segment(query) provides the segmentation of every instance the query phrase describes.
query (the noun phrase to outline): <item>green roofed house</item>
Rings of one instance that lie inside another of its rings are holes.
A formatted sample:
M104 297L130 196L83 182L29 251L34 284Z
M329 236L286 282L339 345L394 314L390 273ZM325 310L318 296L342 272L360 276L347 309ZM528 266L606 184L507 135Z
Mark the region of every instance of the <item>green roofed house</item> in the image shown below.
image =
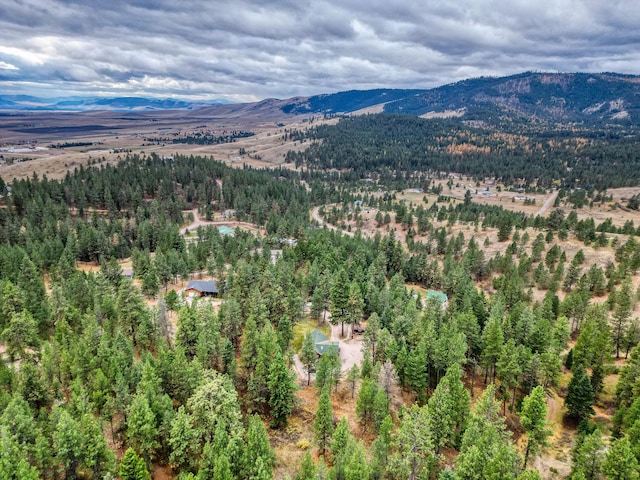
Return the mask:
M316 352L320 356L329 351L333 346L339 351L339 341L330 341L323 333L316 329L311 332L311 336L313 340Z
M219 226L218 229L219 233L222 235L234 236L235 234L235 230L232 228L225 225L221 225L223 226Z
M431 299L436 299L441 305L444 310L447 307L448 299L447 295L445 293L432 290L428 290L426 295L425 298L425 303L427 304L429 303Z

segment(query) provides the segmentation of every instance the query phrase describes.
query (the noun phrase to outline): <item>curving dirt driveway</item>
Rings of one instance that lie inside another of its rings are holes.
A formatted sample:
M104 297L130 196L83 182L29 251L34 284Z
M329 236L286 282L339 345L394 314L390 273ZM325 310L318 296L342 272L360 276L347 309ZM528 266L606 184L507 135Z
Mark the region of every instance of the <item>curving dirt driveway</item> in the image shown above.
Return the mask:
M571 472L571 453L575 443L573 436L562 428L562 411L564 407L564 400L559 396L555 390L550 389L547 398L547 421L549 425L553 427L553 434L548 438L549 446L543 449L539 455L532 459L532 466L540 473L543 480L554 480L557 478L567 478Z
M326 222L320 217L319 212L320 207L316 207L312 209L311 214L312 218L319 223L320 226L326 226L330 230L336 231L340 231L344 234L353 237L355 234L349 231L341 229L333 225Z
M560 191L556 190L549 196L551 197L547 198L539 210L535 213L534 217L536 217L540 216L546 212L553 204L559 193L559 192Z
M180 232L183 236L187 231L191 232L197 230L198 227L215 226L227 226L231 227L238 226L244 227L252 230L257 231L263 232L263 229L251 223L231 220L221 221L210 221L204 220L200 218L197 209L192 210L188 211L185 211L193 214L194 220L192 223L180 229Z

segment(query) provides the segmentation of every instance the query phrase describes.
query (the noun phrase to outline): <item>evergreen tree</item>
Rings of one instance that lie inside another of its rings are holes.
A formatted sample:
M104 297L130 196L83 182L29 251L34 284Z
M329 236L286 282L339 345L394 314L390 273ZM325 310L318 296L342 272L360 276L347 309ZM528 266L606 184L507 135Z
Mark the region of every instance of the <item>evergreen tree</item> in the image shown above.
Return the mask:
M82 449L82 437L79 424L71 415L67 410L61 410L53 437L54 449L56 460L60 462L65 472L65 478L70 479L76 479L78 475L77 470L80 465L84 453Z
M604 370L611 361L611 338L606 311L602 305L592 305L587 308L584 324L576 341L574 349L574 363L580 363L586 368L591 368L593 375L591 382L594 392L601 390Z
M607 480L637 480L640 476L640 466L632 451L628 437L626 436L614 441L606 455L603 465L603 470Z
M49 309L44 281L43 277L37 269L34 263L26 256L22 260L16 286L17 286L23 298L23 303L25 307L31 314L35 320L37 327L40 332L44 332L49 325L50 320Z
M363 336L363 347L371 352L371 358L376 358L376 348L378 341L381 328L380 321L378 314L375 312L371 314L371 315L367 321L366 327Z
M406 374L408 386L417 394L417 398L419 402L423 402L427 385L426 363L427 361L427 348L424 342L422 340L416 349L412 351L409 355L407 363Z
M254 372L257 362L259 343L259 334L257 328L255 319L253 316L249 316L246 321L244 329L243 338L241 346L241 363L244 373L245 378L249 377L250 373Z
M583 475L585 479L597 479L602 477L602 467L604 459L605 446L601 434L599 430L595 430L592 434L581 436L578 441L573 453L572 478L579 474Z
M464 428L469 413L470 401L469 395L461 381L462 369L458 364L454 364L440 382L428 402L428 414L429 428L436 455L441 447L448 444L452 444L456 433L460 433Z
M372 480L378 480L383 478L386 468L392 444L392 438L393 422L389 414L382 422L379 428L378 435L371 445L372 459Z
M593 414L593 410L592 406L594 401L594 394L591 382L582 365L574 365L574 374L568 386L568 392L565 400L565 404L568 410L569 415L574 418L580 420L588 417Z
M129 448L125 453L120 464L120 468L118 474L123 480L150 480L151 478L144 460L138 456L132 448Z
M524 398L520 415L521 422L527 434L527 444L524 459L524 468L526 468L530 454L535 454L539 448L546 445L546 438L552 433L547 428L546 418L547 412L547 406L544 391L541 386L537 386L532 390L531 394Z
M156 450L160 445L158 441L158 430L154 413L151 408L147 397L142 393L138 393L134 397L132 402L127 409L127 434L130 445L142 455L148 463Z
M633 306L632 302L631 279L627 278L623 283L620 291L616 293L614 306L612 327L613 340L616 351L616 358L620 357L620 350L624 342L624 335L626 331L628 321L631 315Z
M178 295L174 289L168 291L165 295L165 300L167 308L172 311L176 311L179 305L179 299Z
M332 446L331 448L334 467L339 471L343 466L343 461L347 452L348 442L352 438L346 417L342 417L336 426L332 438Z
M325 386L322 391L318 404L314 425L314 435L317 445L321 449L321 453L324 457L326 448L330 446L331 442L331 437L333 433L333 413L329 391L329 386Z
M155 268L151 267L145 274L143 278L142 287L142 292L146 295L150 297L154 297L158 294L159 290L159 285L158 278L156 273Z
M492 314L492 315L483 331L482 338L483 349L482 358L482 364L486 371L485 380L490 377L491 381L495 380L496 369L496 365L501 355L503 346L504 338L501 322L501 318Z
M380 427L385 418L389 417L389 399L384 389L378 388L375 395L374 399L372 417L373 426L376 433L378 433Z
M372 380L364 379L360 388L356 404L356 413L363 427L363 431L367 432L367 426L373 423L373 417L375 402L375 398L378 387Z
M350 382L351 388L351 398L353 399L354 398L355 390L356 383L360 376L360 372L358 368L357 364L354 364L351 369L348 370L346 379L349 384Z
M331 323L335 325L342 324L342 335L344 338L344 323L349 319L349 308L350 302L349 295L351 290L346 288L350 283L348 276L345 270L341 269L334 278L331 286L330 297L330 301Z
M310 379L311 375L315 370L317 359L317 354L311 333L310 332L305 335L301 351L300 352L300 359L303 364L305 369L307 373L307 385L311 384L310 383Z
M399 478L415 480L429 477L436 463L435 451L429 426L427 407L420 407L414 405L409 409L405 410L397 435L394 442L395 450L389 461L388 469L393 478Z
M333 347L324 352L317 364L317 369L315 383L316 387L320 392L327 385L336 389L341 375L341 364L338 353L337 348Z
M282 352L279 346L277 333L270 322L266 322L260 333L257 354L257 358L253 374L249 379L246 400L252 410L257 411L263 411L268 404L271 396L271 391L269 385L270 371L278 354L282 357Z
M360 288L356 282L352 282L350 286L345 318L343 322L343 329L345 322L351 326L352 336L354 326L360 322L362 318L364 305L364 300L363 300ZM344 330L341 335L344 336Z
M277 330L279 343L280 347L283 352L287 351L290 343L293 338L293 331L291 321L289 317L285 315L280 317L278 322L278 326Z
M506 392L513 391L512 404L512 410L515 406L515 402L519 376L523 373L521 363L515 343L513 339L509 339L509 341L505 344L501 355L497 364L497 372L498 376L501 380L501 385ZM503 410L506 412L507 395L503 395Z
M7 353L12 361L17 358L24 359L28 354L28 350L38 347L40 343L37 330L38 330L37 323L29 311L22 311L22 312L11 314L8 325L1 333L1 339L5 341L7 346Z
M221 431L232 440L240 436L243 432L241 421L240 407L238 403L237 392L227 377L216 372L207 372L204 379L187 402L187 411L191 414L194 426L202 442L212 442L220 436Z
M365 454L365 448L361 442L350 441L349 451L344 466L344 480L369 480L371 472L371 468Z
M273 468L276 459L273 451L270 445L268 436L263 423L258 415L253 415L249 420L246 436L246 443L244 459L244 474L245 478L272 478L273 474Z
M273 359L269 371L269 378L268 382L269 390L269 404L271 408L272 424L272 428L278 428L283 425L286 425L288 416L291 412L295 390L294 374L289 370L281 353L279 351Z
M215 461L214 471L213 476L201 476L199 471L197 480L206 480L210 478L212 480L235 480L236 477L232 474L231 465L229 459L226 455L222 454L217 457Z
M114 473L116 461L115 456L108 446L100 422L91 414L85 414L81 419L80 424L82 436L83 465L91 470L94 478L100 478L110 473Z
M198 435L193 426L192 419L190 415L185 411L184 406L181 406L171 422L171 429L169 443L171 450L170 461L179 467L188 469L193 463L194 459L197 455L200 446L198 440Z
M521 472L518 476L516 480L542 480L540 473L536 470L533 471L529 470L530 471L525 471Z
M42 478L39 471L33 466L29 464L27 458L27 453L23 451L21 452L19 447L16 443L11 441L10 435L6 434L0 441L0 445L2 449L0 452L0 474L1 478L9 480L37 480Z
M316 480L317 478L316 467L309 451L307 451L304 456L301 463L300 468L297 472L294 480Z
M482 480L487 478L506 479L513 479L519 470L519 460L510 438L510 433L506 431L504 420L499 414L499 405L495 398L495 389L494 385L489 385L478 401L463 436L459 454L456 458L456 475L462 479L469 480Z

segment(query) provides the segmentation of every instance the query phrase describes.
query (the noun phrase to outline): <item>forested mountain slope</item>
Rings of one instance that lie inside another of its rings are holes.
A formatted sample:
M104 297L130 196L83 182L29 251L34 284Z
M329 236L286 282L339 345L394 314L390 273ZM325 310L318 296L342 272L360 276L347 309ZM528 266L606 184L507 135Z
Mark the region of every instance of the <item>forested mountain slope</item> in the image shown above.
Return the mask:
M485 121L495 123L508 118L512 120L525 119L556 123L619 124L638 124L640 120L640 82L637 76L608 73L545 73L528 72L506 77L484 77L465 80L456 83L427 90L376 90L343 92L300 99L282 107L283 111L297 113L320 113L331 114L352 112L372 105L384 103L384 112L422 115L430 112L461 111L464 119Z

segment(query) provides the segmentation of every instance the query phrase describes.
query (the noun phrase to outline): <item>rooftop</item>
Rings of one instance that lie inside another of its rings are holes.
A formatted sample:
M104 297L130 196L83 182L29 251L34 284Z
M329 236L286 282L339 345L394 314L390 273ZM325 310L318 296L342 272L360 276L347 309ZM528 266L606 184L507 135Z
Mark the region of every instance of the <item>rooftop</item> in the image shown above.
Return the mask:
M192 289L202 293L219 293L218 288L214 280L190 280L185 290Z
M445 293L432 290L428 290L426 294L426 298L427 302L429 299L434 298L438 299L441 303L445 303L447 300L447 296Z

